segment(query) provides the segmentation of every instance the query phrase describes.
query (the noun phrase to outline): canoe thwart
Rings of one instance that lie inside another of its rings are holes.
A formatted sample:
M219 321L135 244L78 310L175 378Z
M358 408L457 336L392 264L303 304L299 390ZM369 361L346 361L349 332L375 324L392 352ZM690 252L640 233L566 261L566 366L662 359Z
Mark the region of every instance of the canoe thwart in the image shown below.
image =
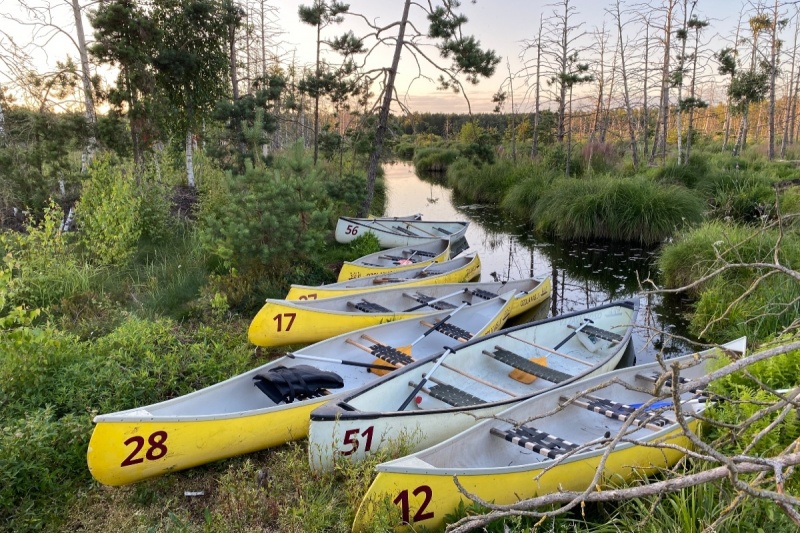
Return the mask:
M433 252L421 250L415 249L411 249L412 255L422 256L434 258L437 255Z
M619 334L593 326L587 324L582 326L581 331L588 335L614 343L617 343L623 340L623 336ZM575 325L568 325L569 328L576 329Z
M376 303L370 302L362 298L361 302L356 302L348 301L347 305L365 313L391 313L393 312L389 309Z
M526 426L522 426L503 431L495 427L490 428L490 433L495 436L501 437L510 442L552 459L556 459L570 451L577 449L579 445L539 430L533 427Z
M288 404L298 400L303 400L328 394L327 389L338 389L344 387L344 382L341 376L331 371L325 371L312 366L299 365L292 367L279 366L271 369L263 374L258 374L253 377L255 386L277 404L281 402Z
M370 347L373 355L395 366L404 366L414 362L413 358L397 349L388 345L376 344Z
M499 346L495 346L494 352L484 350L483 353L499 361L526 373L548 381L554 383L559 383L571 379L572 375L555 370L525 358L509 350L503 348Z
M428 389L422 387L422 391L434 398L455 407L462 407L478 405L487 403L486 401L468 393L454 386L442 382L431 377L428 379L436 384ZM409 386L413 387L417 387L417 383L409 380Z
M607 399L586 395L588 402L578 399L570 399L563 396L559 398L563 402L568 401L572 404L609 418L621 421L626 421L631 418L632 414L637 408ZM632 423L638 426L642 426L651 430L658 431L671 422L657 413L645 411L638 417L633 419Z
M399 226L393 226L392 228L396 230L401 233L414 237L420 237L419 235L413 232L412 232L406 228Z

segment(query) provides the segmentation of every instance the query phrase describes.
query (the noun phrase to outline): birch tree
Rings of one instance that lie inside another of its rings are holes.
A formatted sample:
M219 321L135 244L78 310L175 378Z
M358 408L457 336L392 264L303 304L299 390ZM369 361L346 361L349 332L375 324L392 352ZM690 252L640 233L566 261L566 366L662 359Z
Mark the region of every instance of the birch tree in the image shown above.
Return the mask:
M616 0L614 6L612 13L616 23L617 29L617 48L616 53L619 54L620 60L621 75L623 84L623 97L627 122L633 167L636 170L639 166L638 149L635 128L635 120L632 107L626 62L626 44L624 40L623 31L624 24L622 18L621 0Z

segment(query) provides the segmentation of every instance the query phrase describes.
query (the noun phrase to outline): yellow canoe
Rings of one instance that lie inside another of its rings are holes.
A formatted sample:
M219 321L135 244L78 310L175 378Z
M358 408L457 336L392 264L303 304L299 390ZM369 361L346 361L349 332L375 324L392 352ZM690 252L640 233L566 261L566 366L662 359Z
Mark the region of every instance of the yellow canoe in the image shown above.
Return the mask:
M368 276L386 274L426 266L432 263L439 263L450 259L450 241L446 239L436 239L409 247L398 247L367 255L352 261L344 262L338 276L339 282Z
M371 291L376 291L389 287L408 287L448 283L458 283L470 281L480 276L481 264L478 253L453 259L444 262L411 269L396 274L367 276L347 281L318 286L312 286L292 284L285 300L314 300Z
M483 282L452 284L437 284L420 288L390 287L365 294L348 295L317 300L292 301L288 300L268 299L249 325L248 336L251 343L261 346L274 346L311 343L353 330L398 320L430 314L440 310L454 309L464 301L472 303L498 296L509 291L515 293L510 308L511 318L533 308L549 297L551 289L550 277L543 280L530 278L505 282Z
M604 488L673 466L683 455L680 450L669 448L670 444L688 448L692 445L676 421L669 386L658 397L642 392L653 389L656 377L665 373L669 376L676 361L681 361L681 376L691 380L706 375L706 360L719 353L713 350L669 360L670 367L665 369L659 362L614 371L558 388L517 405L437 445L420 452L376 466L377 475L357 512L353 531L371 531L376 510L386 511L396 507L403 521L398 530L441 530L445 525L445 516L454 512L462 501L467 505L471 502L455 487L454 476L466 490L487 502L504 505L558 491L584 491L590 486L609 443L621 432L629 439L646 442L648 446L620 441L608 454L599 482ZM693 393L681 393L681 410L693 429L706 404ZM732 352L744 353L745 338L727 345Z
M309 412L327 400L378 379L382 370L376 360L392 352L392 347L404 347L417 340L410 352L414 359L422 360L440 353L444 345L458 343L442 331L430 329L415 318L367 328L325 340L219 383L177 398L146 406L97 416L87 452L87 464L94 478L106 485L123 485L210 462L275 446L308 436ZM447 324L478 335L500 329L508 318L511 296L511 291L501 297L464 307L457 312L445 311L424 318L433 323L445 320ZM295 377L300 372L305 384L323 384L319 387L303 388ZM285 392L287 379L295 386ZM367 336L382 345L366 340ZM277 389L282 395L274 396Z

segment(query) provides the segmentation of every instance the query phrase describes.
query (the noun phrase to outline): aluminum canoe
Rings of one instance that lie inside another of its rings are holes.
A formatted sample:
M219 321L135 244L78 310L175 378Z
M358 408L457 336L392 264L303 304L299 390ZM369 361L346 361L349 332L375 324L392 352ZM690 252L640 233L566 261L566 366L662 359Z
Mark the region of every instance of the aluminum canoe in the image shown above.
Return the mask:
M378 219L358 219L346 217L339 217L335 231L335 240L340 243L348 243L368 232L374 233L382 248L391 248L416 244L437 238L448 238L451 242L464 236L470 222L462 221L409 221L405 220L389 221Z
M368 341L367 337L395 347L406 346L419 339L409 352L414 359L424 359L441 351L443 346L456 341L438 329L432 330L415 318L375 326L342 335L311 345L224 381L186 395L146 406L97 416L87 452L88 467L95 479L106 485L122 485L207 463L275 446L307 436L309 413L328 399L376 380L376 355L385 351L383 347ZM303 398L297 394L292 402L276 401L256 387L255 376L260 375L276 381L285 373L280 366L296 372L301 365L322 372L334 372L344 384L336 389L314 391L321 396ZM444 324L480 335L500 329L508 318L512 292L502 296L453 311L426 316L426 320L434 323L447 319Z
M463 256L443 262L415 268L397 273L381 274L363 277L347 281L317 286L292 284L285 300L314 300L371 291L376 291L389 287L408 287L449 283L457 283L468 282L480 276L481 266L479 255L475 254Z
M638 301L627 300L505 329L457 346L433 374L434 361L409 365L379 381L344 395L312 411L309 435L309 456L311 464L316 470L331 470L339 462L359 461L401 440L411 453L430 447L511 406L577 380L612 370L617 366L629 345L638 307ZM353 440L352 436L365 434L372 439ZM418 391L417 385L424 382L423 377L428 377L424 387ZM411 395L412 401L401 409Z
M426 266L432 263L439 263L450 259L450 241L446 239L434 239L410 246L397 247L364 256L355 260L344 262L338 276L338 281L340 282L368 276L384 274L402 271L418 267Z
M505 282L483 282L452 284L437 284L415 288L391 286L380 291L314 300L293 301L278 299L268 299L249 325L248 336L251 343L261 346L275 346L312 343L353 330L398 320L454 309L465 300L474 303L512 291L514 295L510 308L510 316L514 317L533 308L548 298L551 290L550 277L543 280L530 278Z
M678 447L691 448L690 441L676 421L676 407L671 400L671 388L665 385L657 396L655 377L671 375L673 365L679 364L681 379L698 379L706 374L708 360L722 352L714 349L701 353L614 371L558 388L516 405L434 447L376 466L377 475L357 511L353 531L371 530L377 502L397 506L404 523L397 530L441 530L445 524L445 516L455 511L462 500L467 506L471 502L455 487L454 478L469 492L488 502L503 505L559 491L585 491L592 483L601 460L606 460L597 485L615 486L674 465L684 454ZM680 410L694 432L697 425L696 417L707 406L701 393L680 393ZM746 341L743 337L726 345L726 350L744 355ZM611 443L619 435L623 437L615 444Z

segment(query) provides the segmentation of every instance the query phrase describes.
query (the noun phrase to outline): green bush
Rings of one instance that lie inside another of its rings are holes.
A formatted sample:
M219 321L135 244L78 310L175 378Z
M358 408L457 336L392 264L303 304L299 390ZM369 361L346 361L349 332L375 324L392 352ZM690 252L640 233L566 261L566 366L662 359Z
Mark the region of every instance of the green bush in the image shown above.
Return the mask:
M443 172L460 157L461 151L455 148L437 147L426 147L417 149L413 158L413 163L416 171L421 173L434 172Z
M76 220L80 229L80 241L91 259L102 265L112 265L125 264L135 253L136 245L142 233L142 226L140 221L142 198L137 191L131 170L118 165L112 165L110 156L98 156L92 164L89 179L84 183L81 198L76 207Z

